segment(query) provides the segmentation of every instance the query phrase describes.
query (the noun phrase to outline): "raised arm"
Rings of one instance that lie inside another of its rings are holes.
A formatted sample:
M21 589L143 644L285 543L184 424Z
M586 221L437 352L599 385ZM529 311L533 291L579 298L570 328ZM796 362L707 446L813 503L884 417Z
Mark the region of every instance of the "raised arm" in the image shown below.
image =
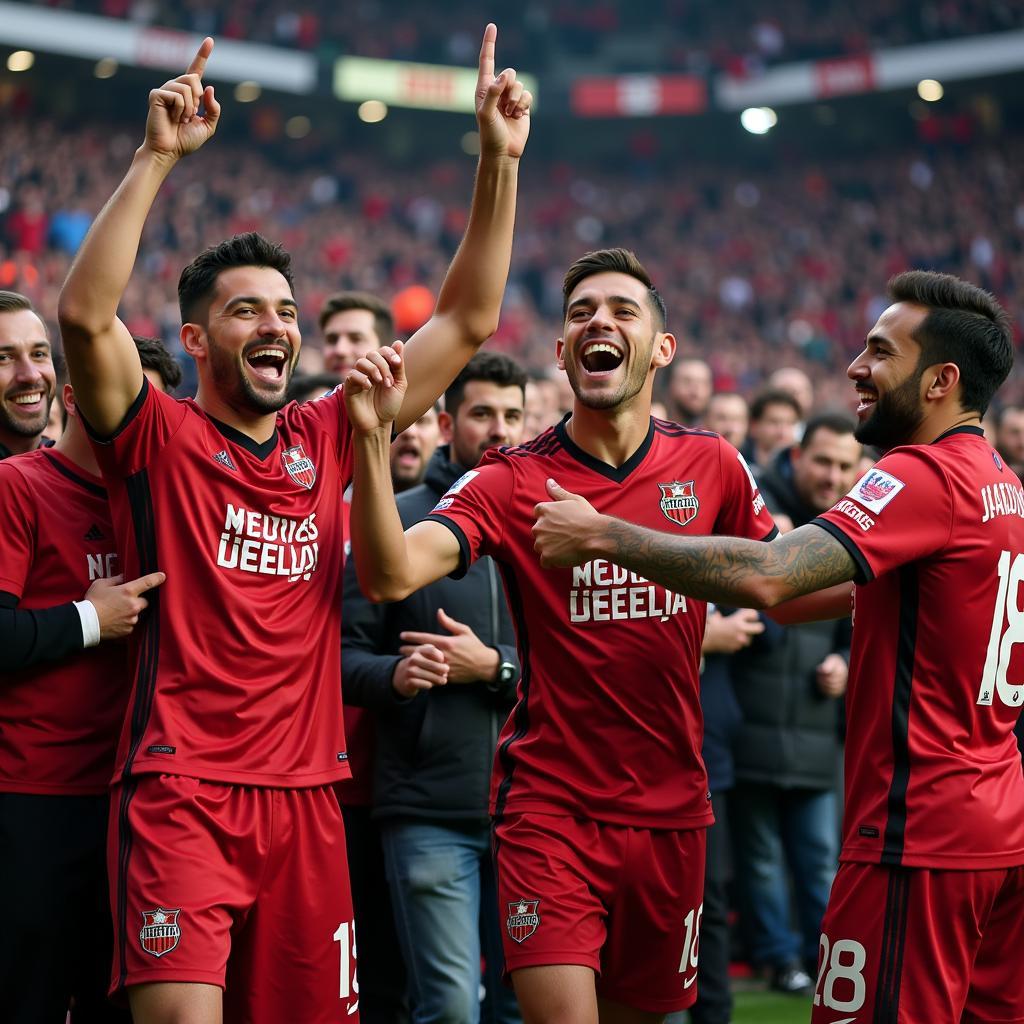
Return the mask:
M344 393L353 433L354 469L351 515L352 550L361 591L371 602L396 601L457 569L461 553L456 537L446 527L431 521L419 522L404 532L394 498L390 473L389 454L393 419L401 406L406 390L401 341L380 349L361 358L345 380Z
M809 523L768 543L720 536L687 537L659 532L597 513L585 498L568 493L550 480L547 488L554 500L536 506L535 544L544 567L575 565L594 558L605 558L626 569L638 573L678 593L723 604L753 608L768 608L813 592L852 581L856 574L856 563L841 543L826 531Z
M202 75L213 47L213 39L205 39L185 74L151 91L144 141L136 152L127 174L94 222L72 266L60 296L58 312L63 344L77 403L91 426L101 434L111 434L119 427L142 386L143 376L137 350L129 331L117 316L117 309L133 270L144 225L161 185L178 160L199 148L214 132L221 111L212 86L203 87Z
M481 149L467 231L446 275L432 318L409 340L405 356L409 370L409 388L395 428L399 431L414 422L431 406L486 339L496 330L511 257L519 162L529 133L531 96L510 68L494 76L495 25L487 24L480 52L476 100Z

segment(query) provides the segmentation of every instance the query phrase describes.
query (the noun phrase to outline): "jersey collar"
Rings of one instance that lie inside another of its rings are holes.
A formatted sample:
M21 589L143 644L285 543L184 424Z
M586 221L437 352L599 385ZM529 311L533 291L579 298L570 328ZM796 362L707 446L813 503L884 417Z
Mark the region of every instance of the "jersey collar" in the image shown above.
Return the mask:
M961 434L969 434L981 437L984 437L984 429L978 426L967 425L952 428L937 437L929 444L936 444L954 435Z
M617 483L623 483L634 470L642 464L652 445L654 434L654 421L649 419L649 427L645 438L639 447L621 467L613 467L580 448L567 433L566 424L572 413L568 413L555 427L555 433L561 445L569 455L586 467Z
M206 414L213 426L229 441L243 448L261 461L265 461L278 445L278 431L276 425L272 434L265 442L259 443L243 432L211 416Z

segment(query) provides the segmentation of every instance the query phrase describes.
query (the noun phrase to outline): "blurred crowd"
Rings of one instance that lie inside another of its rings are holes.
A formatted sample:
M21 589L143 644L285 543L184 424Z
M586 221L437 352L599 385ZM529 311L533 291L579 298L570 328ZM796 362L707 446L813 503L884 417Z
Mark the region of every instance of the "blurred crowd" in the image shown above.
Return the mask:
M514 65L533 71L550 71L561 61L601 57L603 70L633 70L640 52L643 69L686 70L697 74L718 69L746 75L773 63L854 54L876 49L1020 28L1024 23L1024 9L1009 0L932 0L918 4L895 4L885 0L868 0L853 7L838 0L781 0L769 9L754 0L740 0L727 6L700 0L650 0L638 21L636 6L617 0L581 4L563 0L546 4L534 0L500 15L503 50ZM461 0L444 4L444 19L423 17L422 6L407 0L364 0L340 5L329 0L310 0L299 7L281 0L232 0L215 6L195 0L45 0L45 5L125 19L137 23L316 51L327 59L344 52L379 58L472 64L484 15L477 4Z

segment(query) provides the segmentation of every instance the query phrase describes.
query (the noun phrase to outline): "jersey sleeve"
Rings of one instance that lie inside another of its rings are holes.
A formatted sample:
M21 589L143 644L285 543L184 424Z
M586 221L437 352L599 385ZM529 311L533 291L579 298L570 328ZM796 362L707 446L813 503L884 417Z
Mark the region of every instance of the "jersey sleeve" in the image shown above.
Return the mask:
M354 469L354 462L351 427L344 402L343 385L341 383L323 395L293 408L295 415L316 423L317 428L327 433L334 439L343 488L347 488L352 480Z
M36 527L35 504L28 482L11 460L0 462L0 590L16 596L20 600L23 596L34 556Z
M149 465L175 434L187 415L187 405L154 388L145 377L142 388L115 433L108 437L99 437L85 424L95 455L105 476L126 477Z
M499 451L492 450L487 452L479 465L456 480L425 519L439 522L452 531L458 539L461 551L460 567L450 575L457 579L463 576L475 560L483 555L495 555L501 552L505 522L515 486L515 474L510 458Z
M755 479L742 454L724 439L719 439L719 455L721 471L722 499L720 509L715 522L714 532L719 535L767 541L775 537L778 531Z
M934 553L945 545L952 531L953 519L953 499L951 489L942 470L924 449L904 448L891 452L857 481L852 490L831 509L813 521L841 542L857 564L856 583L866 583L881 574Z

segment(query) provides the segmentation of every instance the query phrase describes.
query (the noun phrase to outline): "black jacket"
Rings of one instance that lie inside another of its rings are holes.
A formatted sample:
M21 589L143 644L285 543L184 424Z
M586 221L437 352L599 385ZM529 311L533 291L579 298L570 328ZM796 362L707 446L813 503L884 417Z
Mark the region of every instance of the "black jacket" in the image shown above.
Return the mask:
M848 659L851 631L850 619L782 627L765 619L766 630L746 649L734 655L731 667L735 693L743 715L734 743L735 778L787 787L830 788L836 780L840 747L839 728L841 701L824 696L816 686L815 669L829 653L839 653ZM816 514L805 506L796 491L788 449L757 475L761 492L771 512L788 514L796 528L809 522Z
M373 605L359 591L353 559L349 558L344 577L342 648L344 701L376 711L376 743L373 785L373 817L410 817L440 821L486 823L489 784L498 734L514 704L519 671L512 624L497 568L489 557L479 558L461 580L442 579L393 604ZM470 627L485 645L498 647L501 661L516 665L515 677L505 685L492 683L448 684L403 700L393 689L392 682L402 630L444 633L437 620L437 608ZM448 448L442 445L429 463L423 483L396 497L402 524L407 528L425 516L464 470L450 460Z

